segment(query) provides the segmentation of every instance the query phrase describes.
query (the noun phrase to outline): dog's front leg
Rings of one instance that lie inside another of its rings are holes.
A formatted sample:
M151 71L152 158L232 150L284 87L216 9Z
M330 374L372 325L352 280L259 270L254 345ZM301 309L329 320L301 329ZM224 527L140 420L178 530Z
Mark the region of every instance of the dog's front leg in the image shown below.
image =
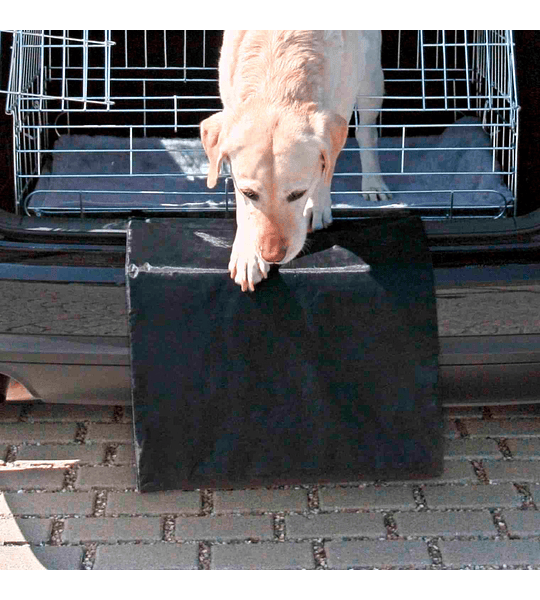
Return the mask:
M330 186L321 181L316 189L314 190L313 195L309 197L306 203L304 211L304 217L306 217L308 225L308 231L316 231L328 227L332 222L331 201Z
M237 230L229 264L229 270L232 278L237 284L241 286L242 291L255 291L255 285L267 277L270 266L267 262L258 257L251 244L246 244L241 231Z
M228 268L232 279L241 287L242 291L255 291L255 285L268 275L270 264L259 257L255 250L255 241L253 233L253 228L249 226L247 211L243 199L237 197L237 230L232 250Z

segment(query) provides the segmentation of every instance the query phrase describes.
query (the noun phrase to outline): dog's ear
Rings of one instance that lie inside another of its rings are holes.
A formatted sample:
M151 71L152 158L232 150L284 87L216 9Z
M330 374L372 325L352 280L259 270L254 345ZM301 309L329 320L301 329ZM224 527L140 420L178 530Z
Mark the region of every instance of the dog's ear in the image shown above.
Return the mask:
M206 119L200 123L200 131L201 139L204 149L209 160L209 168L207 180L207 185L210 189L215 187L225 153L223 150L223 133L225 116L223 110Z
M317 111L312 116L312 124L321 141L321 152L325 166L324 178L325 176L325 183L330 184L337 159L346 141L348 132L348 122L338 114L328 111Z

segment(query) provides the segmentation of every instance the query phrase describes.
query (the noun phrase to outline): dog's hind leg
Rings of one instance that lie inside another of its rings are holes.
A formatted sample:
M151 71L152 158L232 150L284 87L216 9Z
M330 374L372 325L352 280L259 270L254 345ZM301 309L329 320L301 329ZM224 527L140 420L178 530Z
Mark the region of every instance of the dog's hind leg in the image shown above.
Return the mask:
M356 102L358 110L358 124L356 128L355 135L360 148L360 153L363 176L362 177L362 191L368 200L391 200L391 194L382 177L377 148L377 130L376 123L383 100L384 88L384 75L379 60L379 55L366 62L367 72L363 74Z

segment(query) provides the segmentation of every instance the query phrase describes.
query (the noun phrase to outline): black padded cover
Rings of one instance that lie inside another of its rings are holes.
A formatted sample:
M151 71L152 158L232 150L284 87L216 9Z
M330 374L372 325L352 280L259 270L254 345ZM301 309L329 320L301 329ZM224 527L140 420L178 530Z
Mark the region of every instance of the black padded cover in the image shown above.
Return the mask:
M307 252L287 265L272 269L268 279L257 286L255 293L243 293L226 272L236 224L224 219L133 220L130 224L126 267L131 344L132 387L139 489L147 491L342 481L400 479L437 476L442 468L442 408L437 396L438 354L437 319L431 260L420 218L343 221L310 236Z

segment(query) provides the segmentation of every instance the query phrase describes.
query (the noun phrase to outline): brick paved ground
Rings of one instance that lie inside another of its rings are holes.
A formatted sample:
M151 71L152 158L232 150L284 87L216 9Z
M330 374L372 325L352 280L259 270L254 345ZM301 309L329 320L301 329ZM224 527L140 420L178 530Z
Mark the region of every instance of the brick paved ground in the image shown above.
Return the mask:
M71 405L0 405L0 569L305 569L394 568L434 569L501 568L540 568L540 409L533 407L514 407L446 410L446 444L444 476L435 480L381 484L361 482L279 488L145 494L136 493L130 410L126 408Z

